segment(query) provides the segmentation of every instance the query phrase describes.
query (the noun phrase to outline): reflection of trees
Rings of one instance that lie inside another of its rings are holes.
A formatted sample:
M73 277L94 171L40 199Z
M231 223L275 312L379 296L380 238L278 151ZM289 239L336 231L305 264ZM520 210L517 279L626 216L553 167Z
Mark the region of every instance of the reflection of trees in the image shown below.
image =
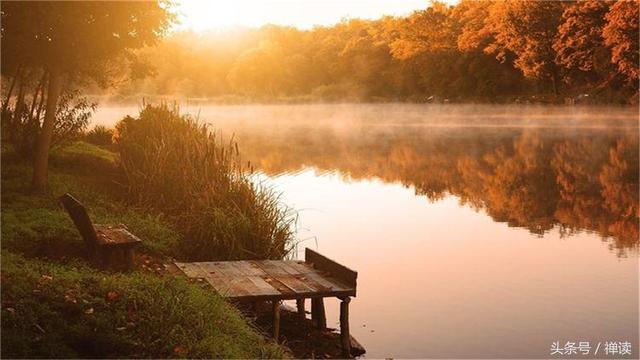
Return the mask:
M638 203L638 130L628 130L628 134L612 130L498 130L494 128L478 129L400 129L363 127L344 130L325 127L308 127L301 126L271 131L238 131L245 154L256 167L269 174L296 171L306 167L314 167L326 171L337 170L352 179L375 177L388 182L399 182L432 200L438 200L450 193L458 197L462 203L487 212L494 220L525 228L536 234L542 234L558 225L563 234L587 229L614 240L611 244L620 249L638 247L640 209Z

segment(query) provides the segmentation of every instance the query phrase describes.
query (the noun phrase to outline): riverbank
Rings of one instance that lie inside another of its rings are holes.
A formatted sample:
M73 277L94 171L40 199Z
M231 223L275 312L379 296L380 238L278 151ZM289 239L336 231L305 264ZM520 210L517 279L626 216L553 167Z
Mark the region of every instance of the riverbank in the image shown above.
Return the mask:
M123 180L116 164L118 154L80 141L52 153L49 175L49 192L45 195L33 195L28 192L30 169L29 163L19 159L10 149L2 148L2 357L124 358L139 357L162 358L174 357L223 358L280 358L289 356L288 350L267 339L253 323L232 306L209 290L180 278L144 270L143 265L128 275L95 270L87 261L82 240L56 197L69 191L83 201L96 223L124 223L135 234L144 240L141 254L155 258L169 258L172 245L181 240L181 236L161 213L130 206L120 188Z

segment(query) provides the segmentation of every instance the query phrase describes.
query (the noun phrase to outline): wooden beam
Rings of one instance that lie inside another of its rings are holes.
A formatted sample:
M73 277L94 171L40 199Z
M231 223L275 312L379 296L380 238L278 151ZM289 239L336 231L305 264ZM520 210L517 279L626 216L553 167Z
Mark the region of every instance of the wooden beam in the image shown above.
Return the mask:
M351 287L356 288L357 272L350 269L345 266L338 263L308 248L305 248L305 262L313 264L316 269L327 272Z
M280 328L280 301L273 301L272 303L273 317L273 336L277 344L279 342Z
M296 299L297 311L297 313L301 320L303 320L306 318L305 309L305 299L303 298L299 299Z
M326 330L326 317L323 298L319 297L320 298L312 298L312 322L315 327L320 330Z
M340 332L343 355L347 358L351 358L351 340L349 328L349 304L352 298L346 297L341 299L340 310Z

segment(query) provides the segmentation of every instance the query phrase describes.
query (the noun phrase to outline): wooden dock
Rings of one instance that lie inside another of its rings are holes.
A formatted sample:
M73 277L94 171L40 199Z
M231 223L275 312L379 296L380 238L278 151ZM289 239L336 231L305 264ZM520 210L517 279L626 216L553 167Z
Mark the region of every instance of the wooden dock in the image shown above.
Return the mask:
M296 299L299 316L305 317L304 299L310 298L312 306L311 311L313 325L321 329L327 328L323 297L336 297L341 300L340 313L341 340L344 356L351 356L351 338L349 332L348 308L351 297L356 297L356 288L357 272L350 269L306 247L305 252L305 261L281 260L262 260L174 263L187 277L202 279L212 286L214 290L222 296L237 301L271 301L273 305L274 337L277 341L279 337L280 301Z

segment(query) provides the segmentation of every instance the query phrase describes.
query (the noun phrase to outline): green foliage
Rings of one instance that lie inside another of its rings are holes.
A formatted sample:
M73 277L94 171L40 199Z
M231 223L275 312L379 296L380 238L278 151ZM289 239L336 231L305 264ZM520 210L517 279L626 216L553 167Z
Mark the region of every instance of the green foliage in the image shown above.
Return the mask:
M84 140L89 143L96 145L104 146L108 146L112 144L113 130L106 127L102 125L97 125L84 136Z
M45 99L37 87L34 94L29 97L22 90L14 103L6 107L2 115L2 125L3 139L11 143L16 151L22 156L26 158L33 156L38 133L44 117L43 107ZM81 96L79 90L67 90L61 95L58 106L53 130L51 147L55 148L69 144L80 137L88 125L91 114L95 111L97 104L89 101L86 97Z
M178 253L186 259L193 260L264 258L281 258L288 253L293 238L292 227L293 219L287 209L282 208L276 195L270 189L252 182L249 175L242 167L237 145L232 142L224 145L205 125L186 115L180 115L178 109L164 104L157 106L146 105L137 119L127 117L117 125L117 144L130 193L141 205L153 207L168 215L184 238L178 245Z
M33 69L42 68L47 70L58 69L65 73L76 75L82 74L102 83L113 73L109 69L110 61L120 58L132 56L130 50L153 44L165 33L175 16L157 1L147 2L17 2L5 4L2 9L2 32L3 74L16 72L20 66Z
M2 255L2 357L51 358L174 358L279 358L287 356L281 347L268 343L247 324L239 312L213 293L175 277L161 277L139 274L107 274L98 272L79 263L68 266L28 259L3 250Z

